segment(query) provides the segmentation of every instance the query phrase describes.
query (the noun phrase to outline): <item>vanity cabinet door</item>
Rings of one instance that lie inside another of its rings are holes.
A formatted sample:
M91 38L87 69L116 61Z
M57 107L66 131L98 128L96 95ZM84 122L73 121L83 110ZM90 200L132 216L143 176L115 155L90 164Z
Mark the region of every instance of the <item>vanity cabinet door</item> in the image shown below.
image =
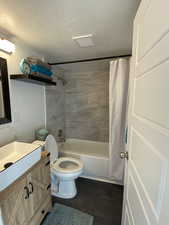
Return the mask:
M29 220L31 219L31 216L33 213L31 209L31 207L29 199L29 191L27 185L27 179L25 178L15 185L12 185L11 188L4 193L4 200L3 198L0 202L0 205L4 223L4 225L27 225Z
M47 157L35 166L28 176L28 185L30 192L30 198L32 207L34 212L36 212L43 203L45 201L46 201L51 198L50 183L50 167L49 158Z
M51 208L51 201L50 178L50 164L49 157L45 157L47 158L42 159L25 174L22 178L17 180L14 184L11 185L2 192L0 194L0 207L3 219L4 225L39 225L42 220L44 216Z

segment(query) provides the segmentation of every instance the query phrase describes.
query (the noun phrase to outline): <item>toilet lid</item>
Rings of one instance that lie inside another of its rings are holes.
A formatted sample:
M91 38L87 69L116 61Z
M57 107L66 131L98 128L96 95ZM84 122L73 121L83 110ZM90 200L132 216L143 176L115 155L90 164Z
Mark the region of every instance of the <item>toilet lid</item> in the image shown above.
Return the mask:
M82 170L84 166L82 161L74 158L66 157L62 157L60 158L54 163L52 167L53 167L54 170L60 172L65 173L69 173L76 172Z
M58 146L56 141L53 135L48 135L45 141L45 149L51 153L50 158L50 159L52 163L58 159Z

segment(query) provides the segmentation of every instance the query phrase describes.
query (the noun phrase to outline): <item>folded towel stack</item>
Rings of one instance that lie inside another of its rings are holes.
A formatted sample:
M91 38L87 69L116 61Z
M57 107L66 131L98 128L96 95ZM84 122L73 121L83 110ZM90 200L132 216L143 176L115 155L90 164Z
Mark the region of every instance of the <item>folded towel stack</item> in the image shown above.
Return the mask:
M35 75L36 76L41 77L45 78L44 77L51 80L52 79L52 75L51 66L39 59L35 57L27 57L26 59L22 59L20 63L20 69L22 73L27 74Z

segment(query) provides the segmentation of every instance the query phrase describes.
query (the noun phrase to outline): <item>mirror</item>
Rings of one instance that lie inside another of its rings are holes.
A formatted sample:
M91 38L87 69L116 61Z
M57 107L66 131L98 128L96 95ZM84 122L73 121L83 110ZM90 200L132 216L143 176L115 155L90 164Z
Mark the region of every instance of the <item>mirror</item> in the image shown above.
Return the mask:
M0 124L8 123L11 122L11 112L10 101L9 88L8 77L7 64L7 60L3 58L0 57Z

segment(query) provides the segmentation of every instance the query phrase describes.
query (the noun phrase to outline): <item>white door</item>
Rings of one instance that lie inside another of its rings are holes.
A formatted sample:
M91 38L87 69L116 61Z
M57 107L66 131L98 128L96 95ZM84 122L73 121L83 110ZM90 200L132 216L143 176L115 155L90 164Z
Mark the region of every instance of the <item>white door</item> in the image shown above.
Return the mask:
M125 225L169 225L169 0L142 0L134 22L133 55L131 66L131 70L129 120L128 148L129 152L129 156L125 187L122 224Z

